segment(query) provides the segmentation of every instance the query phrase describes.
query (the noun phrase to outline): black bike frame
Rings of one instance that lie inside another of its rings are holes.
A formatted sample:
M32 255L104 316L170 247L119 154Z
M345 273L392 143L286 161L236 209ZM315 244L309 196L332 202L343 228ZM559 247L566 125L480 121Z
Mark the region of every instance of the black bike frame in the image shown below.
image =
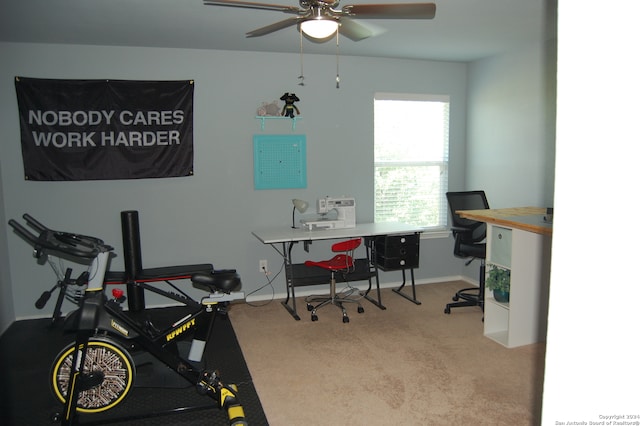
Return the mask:
M166 291L141 282L133 283L139 288L159 294L189 307L189 313L176 321L169 327L157 333L148 331L129 314L122 309L118 301L114 299L108 300L105 291L104 281L112 249L98 238L50 230L25 213L26 222L39 232L37 237L13 220L8 221L16 232L34 245L36 257L42 256L46 250L63 253L91 260L88 275L88 282L78 308L67 319L66 328L76 334L64 410L61 421L62 425L73 425L76 419L78 396L83 386L90 387L96 384L83 378L83 373L86 351L92 338L111 338L127 351L142 350L149 353L196 386L199 392L217 399L219 408L226 409L232 423L245 425L243 408L238 404L233 384L225 387L216 373L195 368L191 361L200 361L219 308L219 304L244 297L242 293L230 293L237 281L215 281L216 274L201 277L202 282L193 276L192 281L206 287L211 292L199 302L181 292L182 295ZM180 356L177 350L171 350L166 347L193 334L191 351L187 359ZM235 270L227 271L235 275ZM230 292L222 292L222 287ZM218 277L227 275L221 273Z
M103 291L86 291L79 309L70 314L67 327L77 334L73 365L85 365L83 358L76 364L78 355L84 356L82 349L87 346L91 337L105 334L113 339L129 351L143 350L149 353L196 386L202 381L202 371L193 365L191 361L199 361L200 359L185 359L175 351L165 350L168 346L193 335L193 342L207 342L217 316L218 304L230 299L224 295L217 297L210 295L199 302L191 298L162 290L144 283L135 283L135 285L183 304L190 308L190 313L177 320L169 327L152 335L126 312L115 299L107 300ZM64 413L64 424L72 424L75 415L78 395L81 390L79 386L70 387L74 393L68 392ZM71 372L70 385L74 377L79 377L80 369ZM195 350L197 356L202 351Z

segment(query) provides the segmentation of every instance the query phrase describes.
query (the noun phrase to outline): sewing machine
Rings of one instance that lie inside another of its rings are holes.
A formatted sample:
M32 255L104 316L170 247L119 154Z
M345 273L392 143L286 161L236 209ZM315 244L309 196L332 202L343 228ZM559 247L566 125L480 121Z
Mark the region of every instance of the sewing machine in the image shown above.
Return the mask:
M316 210L320 217L316 219L306 219L302 220L303 227L309 230L318 229L354 228L356 224L355 199L352 197L328 197L318 198L316 206ZM338 213L336 219L328 218L328 214L334 210Z

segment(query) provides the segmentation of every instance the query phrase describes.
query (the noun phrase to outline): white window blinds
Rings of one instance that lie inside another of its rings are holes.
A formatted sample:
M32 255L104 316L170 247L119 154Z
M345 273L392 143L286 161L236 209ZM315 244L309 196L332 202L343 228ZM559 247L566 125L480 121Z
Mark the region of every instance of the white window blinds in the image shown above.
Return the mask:
M375 222L392 222L397 221L437 229L445 229L447 224L447 208L446 193L448 185L449 129L449 97L440 95L376 93L374 99L374 144Z

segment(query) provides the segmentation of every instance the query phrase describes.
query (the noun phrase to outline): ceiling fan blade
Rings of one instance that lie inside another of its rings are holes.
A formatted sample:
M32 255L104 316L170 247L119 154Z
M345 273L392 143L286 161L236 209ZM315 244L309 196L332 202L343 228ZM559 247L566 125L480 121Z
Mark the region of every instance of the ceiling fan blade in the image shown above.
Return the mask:
M398 4L369 4L349 5L342 7L342 12L348 16L360 18L375 19L434 19L437 6L433 3L400 3Z
M359 41L370 37L374 35L374 32L372 31L366 26L353 20L344 17L339 20L341 24L339 30L339 34L344 36L354 41Z
M279 11L287 13L297 14L302 11L299 7L270 4L242 1L226 0L203 0L205 5L234 7L245 8Z
M298 24L303 18L299 17L294 17L281 21L277 22L273 24L250 31L246 33L246 37L257 37L265 35L288 27Z

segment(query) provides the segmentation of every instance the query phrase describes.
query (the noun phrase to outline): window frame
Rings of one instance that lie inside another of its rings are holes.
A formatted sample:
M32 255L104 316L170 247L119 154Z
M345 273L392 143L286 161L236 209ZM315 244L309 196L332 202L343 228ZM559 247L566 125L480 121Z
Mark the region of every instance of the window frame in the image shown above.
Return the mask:
M422 235L426 237L443 237L449 235L448 224L448 206L446 198L450 168L450 125L451 97L448 95L388 92L375 92L374 97L374 212L374 221L377 221L377 186L375 181L379 167L405 166L410 167L429 167L438 166L445 175L439 182L439 197L436 202L438 203L437 209L438 223L434 225L426 226L426 224L414 224L420 226L425 226L425 231ZM446 118L443 122L445 134L443 138L442 158L438 160L429 159L384 161L376 159L376 140L378 136L376 130L377 119L376 114L376 101L390 101L435 102L447 104Z

